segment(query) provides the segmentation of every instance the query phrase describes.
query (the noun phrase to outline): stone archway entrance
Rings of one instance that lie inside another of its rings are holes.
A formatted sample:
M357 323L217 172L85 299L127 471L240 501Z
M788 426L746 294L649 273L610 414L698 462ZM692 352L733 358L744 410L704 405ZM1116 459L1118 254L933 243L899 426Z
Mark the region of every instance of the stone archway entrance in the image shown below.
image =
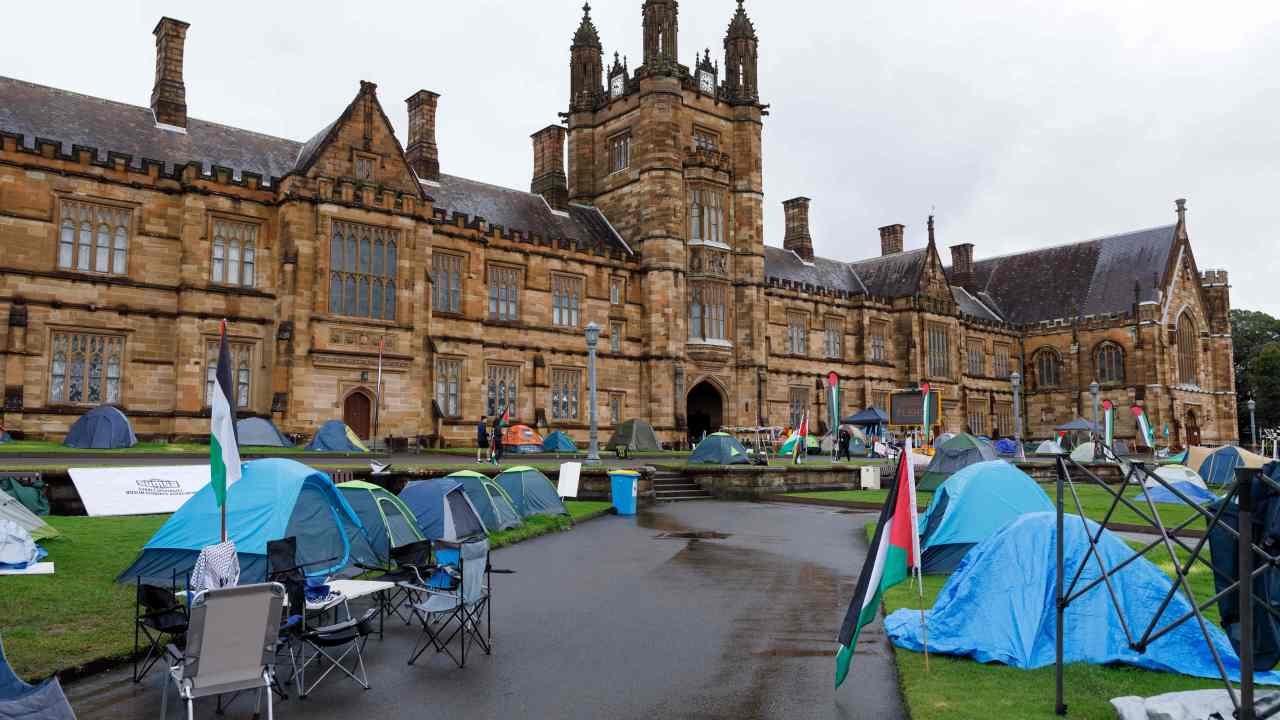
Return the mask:
M1197 446L1201 444L1201 431L1196 411L1195 409L1188 409L1186 414L1184 427L1186 438L1186 444L1189 446Z
M348 395L343 404L343 422L363 440L368 440L371 434L372 408L372 398L365 390L357 390Z
M703 381L690 390L687 396L687 413L689 438L691 443L699 441L704 435L718 431L723 425L723 398L718 388L708 381Z

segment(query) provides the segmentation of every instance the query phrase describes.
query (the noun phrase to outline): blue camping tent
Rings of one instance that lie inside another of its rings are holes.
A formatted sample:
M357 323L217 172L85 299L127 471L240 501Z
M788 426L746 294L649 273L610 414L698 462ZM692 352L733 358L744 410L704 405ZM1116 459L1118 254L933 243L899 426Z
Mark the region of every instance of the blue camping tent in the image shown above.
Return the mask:
M555 431L544 438L542 449L544 452L567 453L576 452L578 449L576 445L568 435L562 431Z
M1016 456L1018 453L1018 445L1014 440L1007 438L1002 438L994 443L994 447L1000 455L1009 456Z
M341 421L333 420L325 423L305 449L309 451L355 453L368 453L368 449L354 432Z
M333 575L346 568L353 558L373 556L360 520L327 475L297 461L276 458L251 461L243 465L241 479L229 488L226 502L228 538L235 543L241 565L241 583L263 582L267 574L267 542L296 536L298 561L309 576ZM202 548L219 542L221 517L211 484L204 487L184 503L149 540L136 561L116 579L122 583L138 578L168 585L175 576L181 578L192 568Z
M531 467L513 467L498 475L494 481L505 491L513 506L523 519L536 515L570 515L558 494L557 489L543 473Z
M71 427L64 441L64 446L82 449L115 449L132 447L137 444L137 438L127 418L118 408L108 405L102 405L92 409L80 417Z
M708 464L723 465L750 464L750 458L746 450L738 440L727 433L718 432L705 437L696 447L688 459L688 464Z
M1025 670L1053 665L1055 654L1056 512L1026 514L972 549L940 592L933 608L926 613L929 651L969 657L983 663L998 662ZM1064 661L1097 664L1124 663L1149 669L1215 679L1220 677L1197 623L1184 622L1151 643L1142 655L1130 648L1105 584L1100 583L1065 609ZM1152 563L1141 557L1111 577L1111 582L1130 628L1145 628L1170 592L1171 579ZM1096 524L1068 514L1064 528L1064 568L1067 579L1081 572L1076 588L1083 588L1099 577L1098 562L1090 556L1087 534L1100 531ZM924 648L921 616L917 609L900 609L889 616L883 625L896 646L919 652ZM1103 531L1098 547L1102 563L1111 569L1132 557L1135 551L1111 531ZM1223 632L1215 625L1209 625L1212 641L1230 675L1238 679L1240 662ZM1192 611L1182 593L1176 593L1158 620L1161 626ZM1261 684L1280 684L1279 672L1255 673L1255 681Z
M414 514L418 528L426 539L456 542L469 538L486 536L487 530L478 513L462 486L457 480L449 478L434 478L427 480L411 482L401 491L399 497Z
M993 460L970 465L953 474L935 491L920 523L922 530L921 547L922 567L926 573L946 573L954 570L970 549L1022 515L1055 510L1053 504L1032 478L1013 465L1002 460Z

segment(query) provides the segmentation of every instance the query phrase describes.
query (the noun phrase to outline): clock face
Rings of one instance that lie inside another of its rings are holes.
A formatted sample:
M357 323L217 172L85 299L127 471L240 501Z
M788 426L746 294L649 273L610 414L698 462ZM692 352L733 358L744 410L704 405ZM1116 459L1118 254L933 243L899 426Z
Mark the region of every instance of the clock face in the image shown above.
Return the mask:
M706 94L714 94L714 78L712 73L705 71L701 71L699 74L699 82L701 91Z
M625 77L620 74L611 79L611 96L615 98L620 97L623 95L625 84Z

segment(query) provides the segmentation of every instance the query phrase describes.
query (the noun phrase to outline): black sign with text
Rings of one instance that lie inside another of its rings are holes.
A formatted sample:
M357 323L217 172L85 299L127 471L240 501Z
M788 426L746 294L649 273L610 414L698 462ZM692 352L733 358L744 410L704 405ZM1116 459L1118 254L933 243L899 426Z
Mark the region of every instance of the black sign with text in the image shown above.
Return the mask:
M924 395L922 391L905 391L891 394L890 398L889 419L889 424L893 426L921 426L923 421ZM938 391L932 389L929 393L931 424L939 424L941 415L940 408L940 395Z

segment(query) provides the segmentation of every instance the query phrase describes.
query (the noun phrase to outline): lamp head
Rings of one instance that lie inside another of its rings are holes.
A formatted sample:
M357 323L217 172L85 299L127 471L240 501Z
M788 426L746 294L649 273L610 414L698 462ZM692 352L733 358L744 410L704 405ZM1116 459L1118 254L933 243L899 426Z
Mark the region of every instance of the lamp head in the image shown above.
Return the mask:
M585 335L588 348L593 348L597 346L601 332L600 326L593 322L590 322L585 329Z

